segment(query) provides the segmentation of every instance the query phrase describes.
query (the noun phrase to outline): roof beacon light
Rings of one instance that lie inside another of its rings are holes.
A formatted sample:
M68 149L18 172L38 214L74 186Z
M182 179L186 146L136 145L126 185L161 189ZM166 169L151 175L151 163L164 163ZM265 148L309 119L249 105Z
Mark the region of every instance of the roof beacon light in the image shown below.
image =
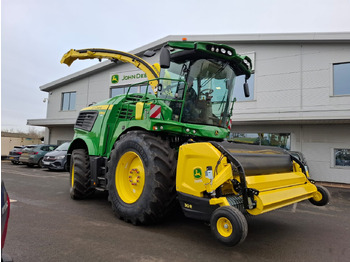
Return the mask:
M188 38L184 37L183 36L182 41L187 41L187 39Z

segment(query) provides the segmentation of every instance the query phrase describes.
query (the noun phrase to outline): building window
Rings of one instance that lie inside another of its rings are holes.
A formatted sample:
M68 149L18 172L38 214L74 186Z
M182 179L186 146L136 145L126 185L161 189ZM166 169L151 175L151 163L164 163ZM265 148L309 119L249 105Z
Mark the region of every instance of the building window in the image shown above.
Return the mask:
M66 93L62 93L62 101L61 110L64 111L68 111L75 110L76 98L76 92L68 92Z
M254 74L252 74L248 81L250 95L249 97L245 97L244 92L243 85L245 81L245 75L240 76L236 78L235 83L235 85L233 93L233 97L236 98L236 101L250 101L254 100Z
M232 133L231 132L229 141L230 140L237 143L241 143L257 145L274 146L290 150L291 146L291 137L290 133Z
M125 89L127 88L123 87L118 87L116 88L111 88L110 91L110 96L111 98L116 96L124 94L126 92Z
M114 87L110 89L110 96L111 98L116 96L118 95L122 95L127 93L129 88L129 86L125 87L125 86L121 87ZM145 93L147 86L132 86L130 89L129 94L138 93ZM151 93L152 91L152 89L150 85L148 88L148 92Z
M348 63L334 64L333 67L333 93L335 96L338 95L350 95L350 62Z
M334 149L334 162L336 167L350 167L350 149Z

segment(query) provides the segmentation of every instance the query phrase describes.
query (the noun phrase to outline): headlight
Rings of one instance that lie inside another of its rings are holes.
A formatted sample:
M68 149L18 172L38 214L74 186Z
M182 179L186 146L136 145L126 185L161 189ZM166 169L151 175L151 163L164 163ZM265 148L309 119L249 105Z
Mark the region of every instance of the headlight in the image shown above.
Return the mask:
M59 160L64 159L66 157L64 156L57 156L56 159Z
M250 65L249 61L245 60L243 62L247 65L248 69L251 69L251 65Z
M222 48L219 44L218 46L216 45L208 45L207 44L206 49L211 52L220 54L228 56L232 56L235 52L234 50L231 50L227 48L223 47Z

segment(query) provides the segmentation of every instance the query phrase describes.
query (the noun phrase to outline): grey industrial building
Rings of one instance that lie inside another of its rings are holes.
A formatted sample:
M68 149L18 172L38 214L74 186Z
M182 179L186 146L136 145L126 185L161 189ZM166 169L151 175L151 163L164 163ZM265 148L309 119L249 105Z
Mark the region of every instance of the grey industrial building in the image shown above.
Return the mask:
M158 62L158 54L151 58L143 57L143 53L150 49L157 50L168 41L180 40L185 36L190 41L202 41L222 43L234 47L238 53L250 56L254 64L254 73L250 80L251 97L245 99L241 93L241 86L237 83L235 94L237 100L234 106L233 122L231 138L252 141L263 144L278 145L288 149L302 152L305 155L314 180L350 184L350 32L338 33L261 34L231 35L204 35L168 36L129 52L140 56L150 63ZM41 86L41 91L48 93L47 115L45 119L28 119L29 125L46 127L45 143L60 143L71 140L74 134L73 128L79 110L91 104L125 92L126 88L129 84L146 80L144 73L129 64L105 61L96 65ZM118 83L112 79L116 75L120 76ZM143 91L141 85L138 91Z

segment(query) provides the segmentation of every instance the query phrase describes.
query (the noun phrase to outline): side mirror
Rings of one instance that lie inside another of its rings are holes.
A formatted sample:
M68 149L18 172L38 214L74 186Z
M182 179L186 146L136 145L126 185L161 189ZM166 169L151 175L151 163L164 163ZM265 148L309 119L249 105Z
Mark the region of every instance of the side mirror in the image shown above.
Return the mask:
M163 46L160 52L160 67L166 69L170 67L170 52L167 48Z
M250 96L249 85L248 86L247 79L246 81L243 85L245 97L249 97Z

